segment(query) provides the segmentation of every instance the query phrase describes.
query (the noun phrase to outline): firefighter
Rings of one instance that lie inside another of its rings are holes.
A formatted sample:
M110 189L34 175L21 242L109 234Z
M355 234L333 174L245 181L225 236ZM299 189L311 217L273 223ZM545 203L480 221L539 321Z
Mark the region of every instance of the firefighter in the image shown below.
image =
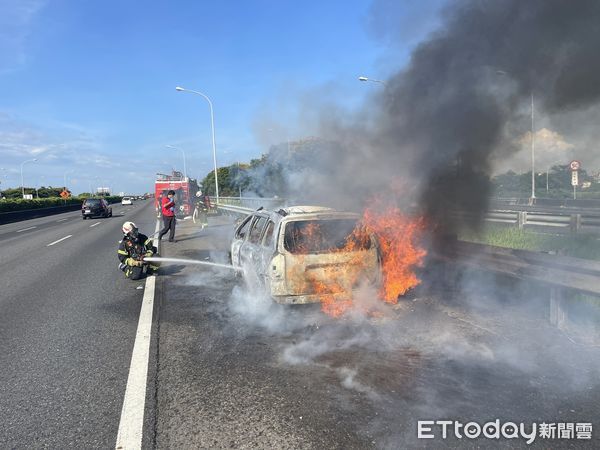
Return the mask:
M208 196L203 196L202 191L198 191L195 196L198 198L193 215L193 220L195 224L198 217L200 223L203 230L208 224L208 220L207 216L210 205Z
M128 221L123 224L122 230L124 234L123 238L120 243L117 253L120 261L119 268L124 272L126 277L135 280L142 278L144 274L151 275L155 273L158 269L157 263L150 263L143 260L147 257L156 256L156 248L152 244L152 239L143 234L139 233L137 226L132 222Z

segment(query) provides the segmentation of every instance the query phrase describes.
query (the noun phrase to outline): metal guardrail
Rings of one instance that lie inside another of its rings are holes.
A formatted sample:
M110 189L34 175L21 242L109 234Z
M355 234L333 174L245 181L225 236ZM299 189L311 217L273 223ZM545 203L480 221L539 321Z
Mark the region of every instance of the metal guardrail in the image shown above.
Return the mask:
M219 203L216 206L220 212L224 213L228 215L237 216L241 216L245 217L257 209L255 209L238 206Z
M532 199L530 198L514 198L492 198L489 202L493 205L501 207L506 206L521 206L543 208L564 208L587 209L600 209L600 199L563 199L541 198Z
M490 210L485 214L483 219L487 222L507 224L516 226L521 229L528 228L548 228L557 231L597 233L600 234L600 212L576 213L575 214L567 212L556 213L540 211L508 210ZM453 212L452 216L456 218L469 218L470 213Z
M600 261L589 260L545 253L492 246L462 241L456 241L448 245L445 254L437 256L453 265L459 263L470 268L507 275L518 279L537 282L550 287L550 295L549 320L554 325L563 328L567 320L567 301L563 295L565 290L569 290L600 297Z
M600 296L600 261L590 260L540 252L493 246L463 241L457 241L449 245L447 255L454 260L473 267L506 274L517 278L531 280L558 287L570 289L589 294Z
M255 210L262 206L266 209L278 208L283 206L287 200L279 197L271 198L249 197L219 197L219 205L224 206L236 206Z
M487 222L518 226L521 229L546 229L559 232L579 232L600 234L600 211L592 210L581 212L576 212L552 209L548 211L538 208L528 210L514 208L516 209L494 209L487 212L483 219ZM277 198L258 198L220 197L218 207L222 209L229 206L247 209L246 214L262 206L266 209L273 209L281 207L285 204L285 199ZM456 211L450 214L455 218L467 219L471 216L475 218L473 214Z

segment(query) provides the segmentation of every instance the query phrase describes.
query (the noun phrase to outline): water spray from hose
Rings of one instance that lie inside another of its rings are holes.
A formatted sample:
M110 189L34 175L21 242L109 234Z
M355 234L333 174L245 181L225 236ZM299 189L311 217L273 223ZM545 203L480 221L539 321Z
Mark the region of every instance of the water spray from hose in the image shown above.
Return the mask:
M166 257L159 257L153 256L151 257L145 257L143 261L148 262L171 263L187 264L188 265L203 265L227 269L241 272L244 270L241 268L235 267L231 265L210 262L191 259L172 258Z

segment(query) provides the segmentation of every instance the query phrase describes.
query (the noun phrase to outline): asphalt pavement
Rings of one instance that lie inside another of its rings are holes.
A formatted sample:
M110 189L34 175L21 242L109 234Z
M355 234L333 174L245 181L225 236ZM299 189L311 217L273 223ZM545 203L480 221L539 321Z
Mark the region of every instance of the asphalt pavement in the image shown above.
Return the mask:
M114 448L143 291L143 282L126 280L118 269L117 246L122 235L121 226L125 220L133 220L144 232L153 233L156 219L151 200L135 202L132 206L113 205L113 217L82 220L80 211L62 214L0 226L0 418L0 448Z
M418 440L418 420L453 420L483 423L496 420L528 424L554 423L554 434L559 423L590 423L600 428L600 351L597 343L578 333L581 323L563 331L550 326L546 317L547 292L537 287L532 290L510 280L498 280L481 273L471 272L453 290L435 281L441 276L429 266L422 271L423 286L393 305L364 305L346 317L334 319L321 312L318 305L279 306L256 294L230 271L194 265L172 264L160 279L161 288L156 389L156 448L340 448L486 448L493 446L508 448L528 447L524 439L471 440L450 435L444 440L438 428L434 440ZM166 256L225 263L233 225L224 217L210 217L208 229L201 229L190 222L178 224L177 243L162 246ZM542 448L593 448L598 446L600 430L594 430L592 442L577 438L545 440L538 437L533 445Z
M417 439L418 420L504 421L531 423L596 423L600 414L600 353L596 337L579 333L585 323L559 331L546 321L547 292L472 272L454 286L432 282L442 275L427 265L420 274L424 284L394 305L365 303L344 318L330 318L316 305L280 306L257 294L230 270L177 263L162 265L157 279L149 357L142 448L174 449L201 448L353 448L527 447L523 438L495 440L440 437L427 441ZM156 221L151 200L124 207L114 206L115 217L82 221L78 212L0 226L0 419L0 448L115 448L145 282L126 280L117 268L116 250L123 220L134 220L145 234L153 233ZM205 230L188 220L178 221L176 243L162 242L162 256L225 263L233 227L229 218L211 216ZM538 437L534 445L541 448L598 448L600 430L594 428L592 441L577 438L545 440Z

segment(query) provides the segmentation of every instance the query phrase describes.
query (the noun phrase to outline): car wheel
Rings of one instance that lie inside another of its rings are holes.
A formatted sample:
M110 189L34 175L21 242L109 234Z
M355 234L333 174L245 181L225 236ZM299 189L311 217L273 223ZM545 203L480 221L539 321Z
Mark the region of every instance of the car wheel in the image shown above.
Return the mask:
M82 219L85 220L86 220L86 216L82 216Z
M110 209L109 216L110 217L114 216L113 215L112 209Z

